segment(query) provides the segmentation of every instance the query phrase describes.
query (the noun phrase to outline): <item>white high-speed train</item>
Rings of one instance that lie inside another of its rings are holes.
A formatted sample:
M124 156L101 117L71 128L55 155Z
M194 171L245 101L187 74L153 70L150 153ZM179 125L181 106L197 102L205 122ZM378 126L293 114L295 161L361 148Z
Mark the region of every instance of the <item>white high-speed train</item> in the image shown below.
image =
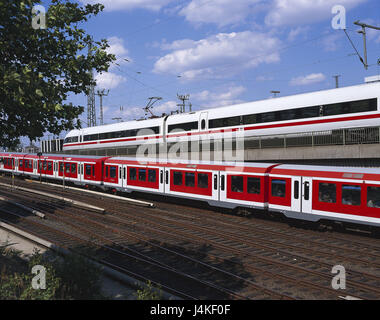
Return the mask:
M356 128L380 126L380 81L353 86L276 98L193 112L179 114L153 119L126 122L74 130L70 131L65 138L63 147L64 151L107 149L118 149L130 146L138 146L144 143L158 144L166 146L181 141L204 141L210 139L223 139L228 133L244 135L244 138L266 135L278 135L340 129L345 128Z

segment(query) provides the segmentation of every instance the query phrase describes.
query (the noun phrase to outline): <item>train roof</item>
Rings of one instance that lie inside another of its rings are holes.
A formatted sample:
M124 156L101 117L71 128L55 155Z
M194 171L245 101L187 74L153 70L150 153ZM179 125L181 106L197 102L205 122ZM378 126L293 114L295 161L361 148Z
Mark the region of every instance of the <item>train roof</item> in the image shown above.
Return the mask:
M148 165L157 165L191 169L214 170L222 170L244 172L254 171L255 172L266 172L272 167L279 164L273 163L255 163L233 162L211 161L196 161L196 162L189 160L170 160L162 159L157 161L156 159L144 158L120 157L113 157L106 160L105 163L125 164Z
M323 166L303 165L282 164L275 167L271 170L271 174L287 175L298 176L308 176L326 178L342 179L365 180L380 181L380 168L354 167Z
M103 160L108 158L110 157L102 156L81 155L57 154L41 154L43 155L39 156L36 154L32 154L13 152L1 152L0 156L4 157L5 156L22 156L28 158L39 159L43 159L62 160L62 158L65 158L65 160L75 159L76 160Z
M80 134L87 135L101 133L127 130L132 129L137 129L148 128L162 125L163 118L156 118L154 119L140 120L136 120L111 124L107 124L105 125L85 128L78 130L72 130L66 135L66 139L68 137L78 136Z

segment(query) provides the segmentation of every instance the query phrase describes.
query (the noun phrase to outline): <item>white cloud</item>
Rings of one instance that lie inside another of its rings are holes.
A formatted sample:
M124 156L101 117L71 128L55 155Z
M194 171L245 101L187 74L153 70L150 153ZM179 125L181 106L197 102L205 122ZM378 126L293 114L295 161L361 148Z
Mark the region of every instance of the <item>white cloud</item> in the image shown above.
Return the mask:
M336 0L273 0L273 6L271 10L267 15L265 19L266 24L272 26L293 25L310 24L327 19L332 19L334 15L331 13L332 7L338 4L345 7L346 11L353 8L358 5L367 1L368 0L341 0L337 2Z
M124 58L124 57L127 58L128 51L124 46L124 40L118 37L114 36L107 39L108 43L111 46L106 50L108 54L109 53L116 55L117 57Z
M299 27L294 28L290 30L288 37L288 39L291 43L292 42L298 37L303 35L305 38L305 36L309 29L309 27L303 27L299 26Z
M140 8L154 11L158 11L173 0L81 0L82 3L87 4L93 4L100 3L105 6L105 10L109 11L122 10L129 10L136 9Z
M95 78L97 85L98 88L105 89L113 89L117 87L122 83L126 81L126 78L124 77L111 72L104 72L106 73L101 73L96 75Z
M336 51L339 47L341 43L340 41L343 37L344 36L343 33L339 32L328 35L324 38L323 38L321 42L322 46L325 51L330 52Z
M211 108L224 106L236 104L244 102L240 99L237 99L240 95L246 91L246 88L242 86L232 86L234 87L225 88L219 91L221 92L210 92L209 90L205 90L201 92L197 93L191 95L191 100L198 101L202 108Z
M186 39L173 42L164 46L168 49L173 49L173 51L157 60L154 66L154 72L159 73L164 73L181 74L182 78L188 80L208 76L212 76L222 78L242 70L255 67L263 63L272 63L277 62L281 59L277 50L280 46L281 41L277 38L267 34L249 31L234 33L221 33L202 40L196 41Z
M128 55L129 51L128 50L124 45L124 40L118 37L113 36L107 39L109 46L106 50L106 52L110 54L114 54L116 57L116 61L111 65L110 70L115 69L116 65L120 65L121 63L125 62L124 59L126 59L130 62L134 61Z
M222 26L244 22L242 21L255 10L255 5L262 0L220 0L216 1L204 0L192 0L189 4L180 11L179 14L185 16L187 21L197 24L212 23Z
M303 86L304 85L308 85L321 82L325 80L326 78L326 76L324 74L320 73L315 73L304 76L301 76L294 78L290 81L290 85L295 86L299 85Z

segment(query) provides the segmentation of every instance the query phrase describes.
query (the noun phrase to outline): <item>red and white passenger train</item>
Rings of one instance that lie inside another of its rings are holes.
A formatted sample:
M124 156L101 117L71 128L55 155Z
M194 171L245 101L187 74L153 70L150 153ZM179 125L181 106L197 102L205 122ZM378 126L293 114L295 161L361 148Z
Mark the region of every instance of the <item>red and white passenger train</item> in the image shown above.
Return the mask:
M81 185L92 185L105 189L115 189L126 192L139 191L204 201L213 206L232 208L252 208L281 213L288 217L302 220L315 221L325 219L363 224L375 226L380 226L380 169L372 168L357 168L259 163L195 162L184 161L177 163L145 159L140 161L135 158L56 155L48 155L38 156L30 154L12 153L0 153L0 171L37 178L46 178L69 181Z

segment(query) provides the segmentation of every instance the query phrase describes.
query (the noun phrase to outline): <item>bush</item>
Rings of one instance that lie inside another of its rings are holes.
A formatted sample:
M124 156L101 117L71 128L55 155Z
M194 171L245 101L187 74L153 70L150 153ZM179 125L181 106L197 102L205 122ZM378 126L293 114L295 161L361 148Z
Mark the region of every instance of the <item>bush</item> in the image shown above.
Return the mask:
M147 286L143 287L141 285L139 290L137 290L136 295L137 300L161 300L162 298L162 293L160 289L161 288L155 289L153 286L150 280L148 280L146 285Z
M52 259L37 252L35 252L28 263L23 265L16 261L18 257L13 252L5 250L0 250L0 262L4 262L0 274L0 300L42 300L63 299L67 300L72 299L104 299L101 293L101 286L100 282L101 270L86 259L76 254L71 254L63 258L56 258ZM42 265L46 271L46 289L34 289L32 286L32 280L36 275L31 272L32 268L37 265Z

